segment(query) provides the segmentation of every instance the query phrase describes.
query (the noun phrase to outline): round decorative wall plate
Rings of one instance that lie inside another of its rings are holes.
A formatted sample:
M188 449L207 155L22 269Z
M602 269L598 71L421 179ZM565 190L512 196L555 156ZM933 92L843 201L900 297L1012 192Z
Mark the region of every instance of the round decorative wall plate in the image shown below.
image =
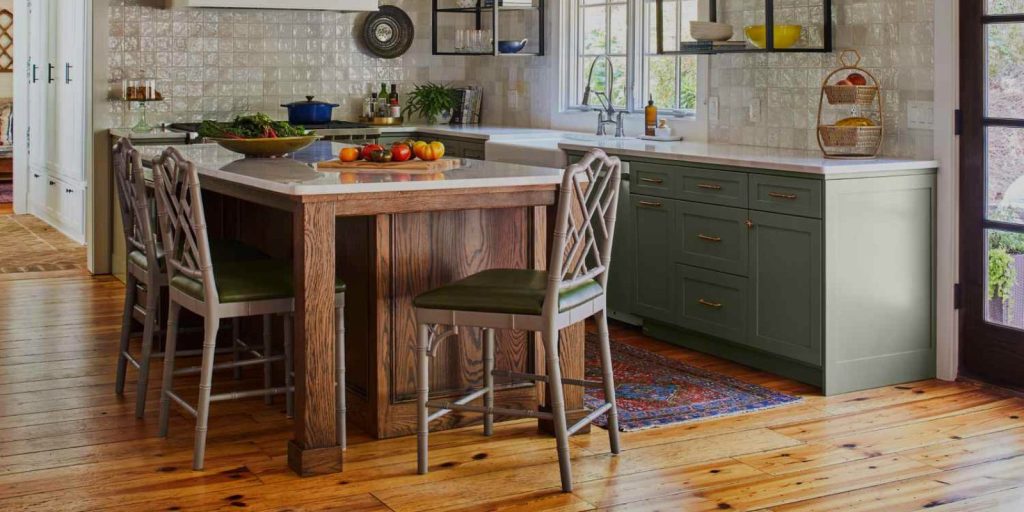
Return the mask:
M370 52L378 56L389 59L401 56L411 47L414 36L414 27L412 21L405 11L395 6L384 5L379 7L379 11L370 13L367 17L362 30L362 40Z

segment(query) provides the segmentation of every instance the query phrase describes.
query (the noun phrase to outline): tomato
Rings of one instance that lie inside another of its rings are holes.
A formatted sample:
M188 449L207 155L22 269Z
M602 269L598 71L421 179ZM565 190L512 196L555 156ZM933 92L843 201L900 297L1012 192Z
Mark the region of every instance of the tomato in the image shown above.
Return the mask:
M420 146L420 152L418 155L420 159L427 161L434 161L443 157L445 153L445 146L440 142L436 141Z
M384 150L383 146L376 144L368 144L363 146L362 146L360 155L362 159L369 161L371 160L370 156L372 152Z
M396 162L404 162L409 160L413 157L412 151L409 146L403 143L397 143L391 146L392 160Z
M375 150L370 153L370 160L376 163L384 163L392 161L393 155L391 151L382 148Z
M342 148L339 154L339 159L343 162L352 162L358 160L360 157L360 152L359 148L350 147Z
M423 148L429 145L423 141L416 141L412 146L413 151L416 157L422 159L422 154Z

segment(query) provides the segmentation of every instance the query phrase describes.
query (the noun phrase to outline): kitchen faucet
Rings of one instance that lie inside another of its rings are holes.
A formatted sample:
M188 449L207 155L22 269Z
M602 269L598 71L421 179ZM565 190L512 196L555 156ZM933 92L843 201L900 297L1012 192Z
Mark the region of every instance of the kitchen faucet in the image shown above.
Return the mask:
M606 135L606 125L611 124L616 125L615 137L624 137L623 111L615 111L610 95L614 89L614 67L610 58L606 55L599 55L592 63L589 70L587 82L584 92L582 103L583 107L589 107L589 98L592 93L597 97L604 110L599 112L596 135L601 136ZM604 92L599 91L593 92L591 86L594 68L600 59L606 63L607 77L606 88Z

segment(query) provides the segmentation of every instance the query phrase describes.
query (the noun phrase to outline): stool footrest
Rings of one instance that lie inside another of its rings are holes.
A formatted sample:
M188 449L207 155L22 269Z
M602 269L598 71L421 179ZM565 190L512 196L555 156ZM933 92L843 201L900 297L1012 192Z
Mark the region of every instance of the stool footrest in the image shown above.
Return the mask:
M216 371L241 367L259 365L271 362L283 361L285 356L275 356L268 358L241 360L243 361L222 363L214 365L213 370ZM173 371L175 376L182 375L199 374L203 368L197 366L185 368Z
M442 409L430 417L431 421L453 410L460 411L483 413L488 413L502 416L525 417L544 419L549 420L553 419L553 413L520 409L515 409L496 407L489 407L463 404L459 404L452 402L428 402L426 407Z
M579 430L593 421L600 416L607 413L612 407L612 403L606 403L599 407L573 425L568 430L568 435L573 435Z
M176 403L187 412L194 417L197 417L197 412L195 408L190 404L182 398L172 391L167 391L166 393L170 399Z
M492 375L496 377L500 377L511 380L525 380L548 383L550 379L545 375L516 372L505 370L493 370ZM600 382L577 379L562 378L563 385L571 385L589 387L601 387L604 385Z
M234 392L215 394L210 397L211 402L249 398L253 397L284 394L291 389L288 387L274 387L276 388L271 388Z

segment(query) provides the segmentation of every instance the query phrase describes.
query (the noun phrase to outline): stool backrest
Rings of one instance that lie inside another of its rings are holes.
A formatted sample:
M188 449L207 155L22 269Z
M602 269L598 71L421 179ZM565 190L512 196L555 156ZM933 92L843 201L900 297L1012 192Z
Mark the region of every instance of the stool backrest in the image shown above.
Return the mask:
M609 156L598 148L587 153L581 161L568 167L563 176L556 215L544 308L546 314L552 315L558 312L558 296L560 291L573 287L586 280L593 279L605 290L607 282L607 272L610 262L621 177L621 163L618 158Z
M119 200L127 252L141 251L147 256L149 270L158 269L157 244L150 205L146 191L144 171L139 153L127 138L122 138L113 146L113 163L116 187Z
M193 164L174 148L168 147L154 163L154 185L158 208L158 217L163 240L169 280L180 274L202 282L206 304L216 304L218 298L213 272L212 261L198 172Z

